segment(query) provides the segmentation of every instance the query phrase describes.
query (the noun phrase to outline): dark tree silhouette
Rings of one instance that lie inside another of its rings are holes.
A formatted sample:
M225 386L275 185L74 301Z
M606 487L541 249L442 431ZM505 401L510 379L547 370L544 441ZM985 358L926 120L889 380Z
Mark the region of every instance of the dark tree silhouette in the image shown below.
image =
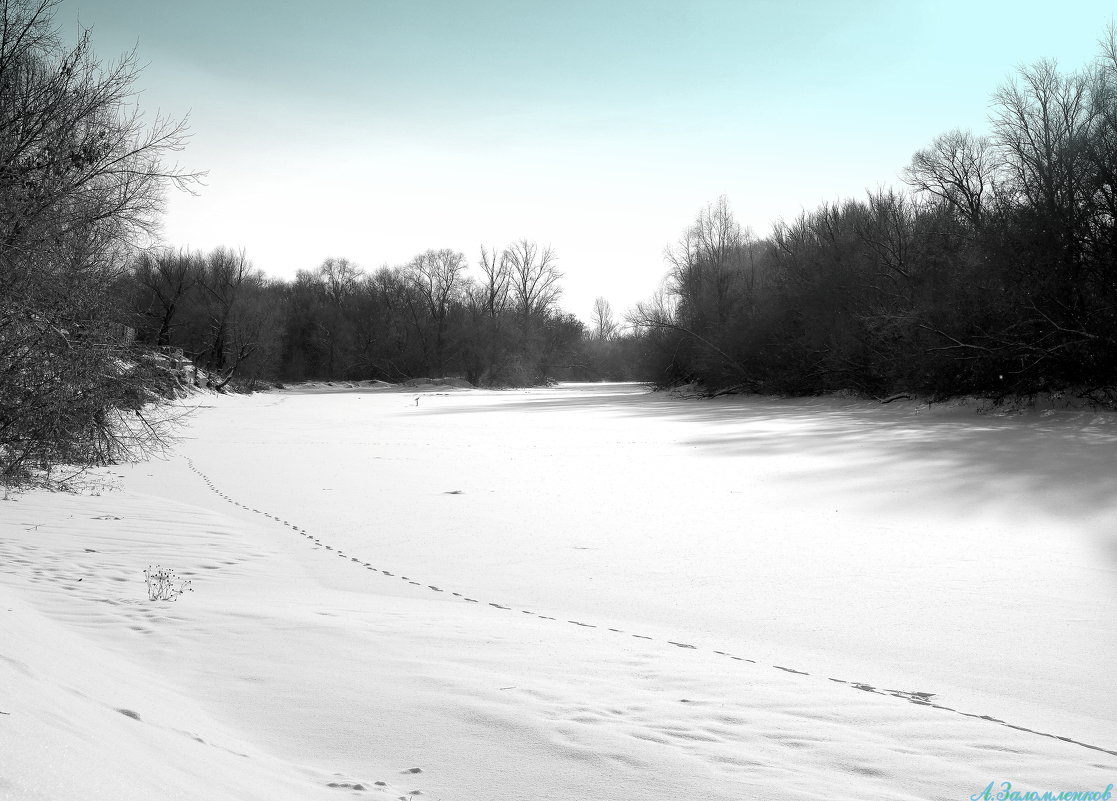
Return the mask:
M158 443L160 432L143 410L158 372L153 361L134 345L126 305L120 301L128 258L135 247L149 241L158 223L163 191L168 184L185 187L198 177L165 163L185 142L184 122L160 117L147 124L134 105L139 68L132 53L105 67L93 54L86 32L73 48L65 48L52 20L56 1L0 0L0 478L7 484L27 476L31 470L69 463L84 465L133 456Z

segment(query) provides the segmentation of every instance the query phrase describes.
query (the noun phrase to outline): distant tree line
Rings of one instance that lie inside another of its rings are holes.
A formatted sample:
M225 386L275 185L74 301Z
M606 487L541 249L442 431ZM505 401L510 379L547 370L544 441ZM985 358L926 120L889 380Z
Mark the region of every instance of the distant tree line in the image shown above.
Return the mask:
M171 249L144 252L133 262L129 294L138 342L168 353L180 352L217 389L228 385L252 388L270 381L378 379L391 382L422 377L460 377L476 385L531 385L558 378L592 379L625 375L618 326L606 301L599 300L594 331L559 307L561 273L554 250L523 238L501 249L481 248L476 273L471 275L466 255L449 249L425 251L404 265L367 272L345 259L328 258L316 269L299 271L292 281L270 279L250 265L244 253L219 248L207 254Z
M882 397L895 393L1008 395L1070 389L1112 402L1117 381L1117 35L1110 29L1094 64L1067 74L1046 60L1023 69L994 95L989 134L949 131L915 154L903 175L909 191L880 190L863 199L827 204L775 226L770 238L754 238L736 222L724 198L706 208L668 254L671 270L660 292L631 311L628 319L642 333L644 369L662 383L700 381L710 387L797 394L849 389Z
M803 394L847 388L884 398L896 393L1011 395L1065 389L1117 403L1117 32L1110 30L1093 65L1067 74L1045 61L1023 69L995 94L988 135L951 130L914 155L904 174L907 190L876 190L863 199L821 205L757 239L736 222L724 198L704 209L667 255L671 270L658 294L626 313L623 328L605 298L598 298L588 326L559 307L561 274L554 251L527 239L481 251L474 266L456 250L427 250L403 265L366 272L345 259L329 259L287 281L268 278L243 253L222 247L207 253L154 247L166 187L188 188L199 177L168 162L186 143L181 120L142 117L136 109L138 65L132 53L106 66L94 56L86 33L66 47L52 19L60 0L0 0L0 485L10 486L66 463L80 466L136 457L164 441L159 405L184 371L219 389L279 381L461 377L477 385L528 385L555 379L650 379L662 384L697 381L712 389Z

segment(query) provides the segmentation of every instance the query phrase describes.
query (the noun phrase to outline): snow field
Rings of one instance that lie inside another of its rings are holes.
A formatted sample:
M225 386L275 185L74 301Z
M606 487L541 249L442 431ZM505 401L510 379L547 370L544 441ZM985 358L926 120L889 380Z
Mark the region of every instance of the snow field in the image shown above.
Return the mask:
M287 393L218 400L195 419L178 459L122 470L124 490L95 497L26 496L0 510L0 565L11 600L0 664L40 707L1 707L0 749L22 743L18 771L0 765L0 789L19 799L79 797L35 789L44 776L81 781L59 762L54 737L103 766L104 791L90 773L81 798L139 798L152 781L179 797L249 797L246 785L271 798L338 797L338 793L455 798L738 798L778 792L817 798L959 798L1000 779L1035 789L1104 787L1117 772L1105 660L1112 655L1113 568L1105 561L1107 501L1088 481L1058 472L1045 484L1022 422L869 410L855 404L682 403L620 387L574 388L526 393L458 393L413 397L390 392L316 396ZM1045 427L1047 465L1093 467L1109 428L1076 419ZM195 591L175 604L152 605L143 598L142 568L158 562L192 580ZM1073 596L1014 591L1013 578L1072 581ZM98 659L113 664L97 673L127 677L85 689L80 709L71 690ZM982 457L996 468L980 493L966 488ZM226 771L211 752L244 753ZM957 713L995 716L1028 732ZM90 653L79 665L56 656ZM1058 512L1052 496L1078 504Z

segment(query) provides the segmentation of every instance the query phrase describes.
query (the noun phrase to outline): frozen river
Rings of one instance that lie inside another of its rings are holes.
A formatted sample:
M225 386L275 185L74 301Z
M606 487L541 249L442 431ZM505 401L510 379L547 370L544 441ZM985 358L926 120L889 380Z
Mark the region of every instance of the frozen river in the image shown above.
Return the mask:
M151 518L139 540L113 539L117 554L163 542L197 590L174 609L187 617L150 651L133 652L217 719L301 774L348 776L333 782L450 799L739 799L771 792L816 798L963 798L1006 780L1019 790L1102 790L1117 774L1117 695L1112 690L1117 643L1117 416L1088 411L979 416L971 407L824 399L684 399L630 385L601 384L518 391L305 388L251 396L206 398L170 460L126 469L116 518ZM110 624L84 622L85 630L107 638Z
M556 389L500 392L285 394L252 398L200 418L195 429L206 448L197 463L232 494L292 521L312 522L320 537L402 575L505 605L665 637L872 685L932 692L964 706L1046 728L1064 728L1117 744L1117 693L1110 692L1117 649L1117 428L1111 415L979 416L970 409L872 405L850 401L681 400L632 385L567 385Z

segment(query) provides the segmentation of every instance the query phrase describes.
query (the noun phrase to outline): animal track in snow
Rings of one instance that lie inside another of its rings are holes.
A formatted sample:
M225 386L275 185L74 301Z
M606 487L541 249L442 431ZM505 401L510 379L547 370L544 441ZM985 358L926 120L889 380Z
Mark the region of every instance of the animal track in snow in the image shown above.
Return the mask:
M829 677L830 681L845 684L855 689L898 698L920 706L928 707L994 723L1016 730L1062 741L1117 757L1117 751L1090 744L1071 738L1016 725L992 716L970 713L930 701L936 694L927 692L880 689L868 684ZM346 559L345 554L322 542L305 530L269 513L240 504L218 490L209 478L196 467L188 456L186 460L190 469L202 479L206 486L221 498L247 511L262 515L286 526L314 542L317 547L323 547ZM774 669L798 676L811 677L811 673L780 665L769 665ZM754 660L733 655L721 650L711 650L713 654L737 661L759 664ZM667 644L683 649L698 651L697 647L688 643L666 640ZM450 592L451 596L459 598L466 602L478 604L477 599L466 597L458 592ZM520 611L540 619L554 621L556 618L525 610ZM571 624L586 628L597 628L596 625L568 619ZM395 575L387 570L378 571L365 562L363 566L386 576ZM424 585L405 576L400 576L401 580L420 587ZM488 602L489 606L503 610L512 610L509 606ZM631 634L633 638L650 641L655 641L651 636ZM425 587L436 592L444 592L439 587L429 584ZM403 773L419 773L422 769L412 768ZM624 633L621 629L609 628L609 632ZM351 562L360 563L359 558L348 557ZM461 489L443 494L462 494ZM421 791L413 791L408 795L419 795ZM384 787L384 782L375 782L377 786Z

